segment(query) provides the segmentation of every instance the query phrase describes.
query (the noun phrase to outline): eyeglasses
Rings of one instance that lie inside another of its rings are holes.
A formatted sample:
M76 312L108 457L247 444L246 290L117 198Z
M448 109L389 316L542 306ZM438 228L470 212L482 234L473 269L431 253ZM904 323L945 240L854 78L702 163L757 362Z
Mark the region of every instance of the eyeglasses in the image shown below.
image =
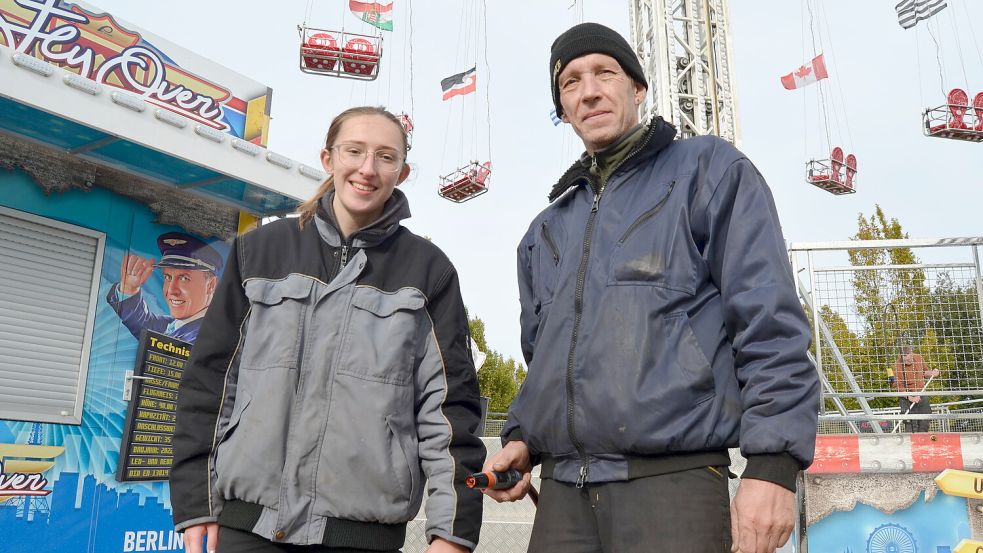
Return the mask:
M374 158L376 169L382 172L393 173L398 172L401 168L403 164L403 159L399 154L392 150L380 150L372 151L356 144L339 144L329 148L337 153L337 159L344 165L350 168L358 168L363 165L367 155L371 154Z

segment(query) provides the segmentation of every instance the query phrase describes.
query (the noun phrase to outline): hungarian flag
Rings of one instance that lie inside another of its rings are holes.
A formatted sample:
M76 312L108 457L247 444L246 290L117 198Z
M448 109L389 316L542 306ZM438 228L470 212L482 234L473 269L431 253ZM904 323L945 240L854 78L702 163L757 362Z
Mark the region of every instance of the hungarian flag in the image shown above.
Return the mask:
M384 31L393 31L392 17L393 3L383 4L368 2L362 2L355 0L349 0L350 11L364 21Z
M443 100L447 100L455 96L465 95L476 91L476 66L469 70L451 76L441 80L441 85L443 92Z
M904 0L896 5L896 9L898 16L900 26L905 29L909 29L915 26L919 21L927 19L931 17L948 6L946 0Z
M789 90L794 90L819 81L819 80L828 78L828 75L824 60L823 54L819 54L809 63L788 74L781 77L781 82L784 87Z

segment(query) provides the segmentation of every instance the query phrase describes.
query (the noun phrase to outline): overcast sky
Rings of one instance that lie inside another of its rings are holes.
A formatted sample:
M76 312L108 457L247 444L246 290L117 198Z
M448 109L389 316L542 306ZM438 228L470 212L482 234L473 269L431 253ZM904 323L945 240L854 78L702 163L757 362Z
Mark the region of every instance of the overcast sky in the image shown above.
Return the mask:
M150 2L130 0L96 0L91 4L274 88L269 148L314 166L330 118L351 105L374 104L412 113L416 127L410 159L417 170L404 186L414 215L406 224L416 233L428 236L449 255L460 273L465 302L472 315L484 319L490 347L521 360L518 344L518 295L515 280L515 247L534 215L545 207L547 191L583 148L568 125L552 126L548 71L549 47L556 35L582 19L606 24L627 35L629 2L610 0L487 0L487 21L480 20L481 2L466 0L417 0L412 3L412 42L408 26L409 3L396 0L395 32L385 34L382 75L373 83L302 74L298 69L298 26L310 7L309 25L358 31L364 28L346 11L346 0L285 1L274 3L247 0ZM771 184L787 241L844 240L855 232L858 212L869 214L877 203L899 220L913 239L982 235L978 214L983 203L983 144L926 138L921 135L921 110L944 103L944 90L961 86L972 97L983 89L983 1L952 0L931 25L938 51L924 22L911 31L898 26L893 1L811 0L812 26L805 1L730 0L734 69L742 148ZM804 183L805 161L828 155L829 145L840 145L858 158L857 194L836 197ZM489 193L462 205L437 197L437 177L472 159L489 160L494 164ZM830 77L824 86L827 120L820 118L819 86L791 92L783 89L778 79L821 52L825 54ZM441 101L440 79L478 65L478 94Z

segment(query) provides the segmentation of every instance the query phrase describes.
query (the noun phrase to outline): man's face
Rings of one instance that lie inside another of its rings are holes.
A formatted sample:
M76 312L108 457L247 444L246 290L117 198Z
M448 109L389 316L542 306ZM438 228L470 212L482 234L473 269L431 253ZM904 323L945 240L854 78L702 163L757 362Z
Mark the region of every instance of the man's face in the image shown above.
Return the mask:
M217 280L213 273L206 271L199 271L175 268L163 268L164 278L163 293L172 317L176 319L186 319L207 308L212 299Z
M575 59L568 63L557 79L564 120L572 125L576 133L582 140L588 152L593 153L606 147L614 142L639 122L637 108L645 93L645 87L626 74L615 59L605 54L593 53Z

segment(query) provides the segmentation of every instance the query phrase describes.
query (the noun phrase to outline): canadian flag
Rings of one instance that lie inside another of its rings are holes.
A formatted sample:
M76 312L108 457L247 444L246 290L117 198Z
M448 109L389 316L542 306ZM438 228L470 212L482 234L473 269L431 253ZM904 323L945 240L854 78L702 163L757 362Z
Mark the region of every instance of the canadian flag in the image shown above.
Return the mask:
M816 82L819 80L828 78L828 75L824 60L823 54L819 54L809 63L788 74L781 77L781 82L784 87L789 90L797 89Z

